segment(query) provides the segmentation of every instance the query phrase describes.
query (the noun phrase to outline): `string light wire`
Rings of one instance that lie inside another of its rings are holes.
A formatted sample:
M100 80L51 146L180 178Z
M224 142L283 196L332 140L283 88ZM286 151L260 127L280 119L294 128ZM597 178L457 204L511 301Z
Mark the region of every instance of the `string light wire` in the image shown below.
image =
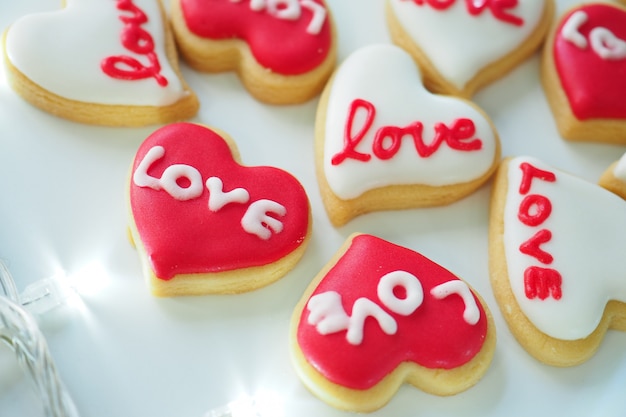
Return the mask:
M0 315L0 339L7 343L13 350L21 367L30 378L42 401L45 417L79 417L77 409L60 378L50 353L44 336L39 328L36 320L31 313L24 307L23 298L19 295L14 281L6 265L0 260ZM40 300L47 300L57 296L53 287L37 285L39 295L29 295L26 303L35 305Z
M15 353L18 363L31 380L41 399L45 417L79 417L76 407L59 376L48 348L46 340L39 327L35 317L43 314L65 303L73 294L76 288L53 277L38 281L30 285L20 294L17 289L11 274L5 263L0 260L0 341L6 342ZM208 411L203 417L283 417L280 398L270 392L261 392L254 396L244 396L223 406Z

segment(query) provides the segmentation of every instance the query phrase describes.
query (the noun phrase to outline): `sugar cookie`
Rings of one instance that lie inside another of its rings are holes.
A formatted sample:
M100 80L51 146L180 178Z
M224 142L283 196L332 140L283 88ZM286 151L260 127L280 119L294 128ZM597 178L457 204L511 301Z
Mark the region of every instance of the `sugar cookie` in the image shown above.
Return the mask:
M173 0L171 8L172 24L182 56L195 69L208 72L236 71L248 91L259 100L271 104L292 104L306 101L316 96L323 88L334 67L336 58L336 34L330 11L324 0Z
M479 89L504 75L531 55L542 43L554 14L553 0L478 1L472 0L387 0L387 15L388 25L393 41L407 50L421 67L427 87L435 92L470 97Z
M572 366L588 360L597 350L608 328L626 330L626 233L626 201L601 187L556 169L536 159L528 157L518 157L505 160L498 170L492 198L489 238L489 248L491 281L496 299L511 331L523 347L533 356L545 363L558 366Z
M626 7L605 3L579 5L569 10L552 30L545 47L542 59L542 83L560 133L565 139L626 144L626 67Z
M91 124L117 126L139 126L170 122L189 118L196 114L199 105L196 97L183 80L178 68L176 50L171 32L159 0L67 0L64 8L56 11L27 15L13 23L5 33L4 42L9 81L15 91L33 105L52 114L74 121Z
M487 371L494 353L496 340L494 323L488 308L478 294L452 273L416 252L370 235L358 234L351 237L311 283L296 307L291 322L290 347L295 368L305 385L318 397L337 408L359 412L368 412L380 408L388 402L403 383L409 383L427 392L439 395L453 395L474 385Z
M497 132L486 114L474 104L463 99L430 94L423 86L418 68L406 52L393 45L380 44L368 46L356 51L343 62L331 79L321 98L317 112L315 153L317 177L323 202L332 223L339 227L358 215L372 211L443 205L460 199L473 192L490 178L500 158L500 147Z
M308 199L301 184L289 173L274 167L250 167L239 165L236 145L226 134L196 124L176 123L160 128L146 139L137 151L128 184L128 193L130 216L130 235L141 257L145 275L154 294L160 296L191 295L213 293L237 293L251 290L269 284L286 274L300 259L308 243L311 230L311 217Z

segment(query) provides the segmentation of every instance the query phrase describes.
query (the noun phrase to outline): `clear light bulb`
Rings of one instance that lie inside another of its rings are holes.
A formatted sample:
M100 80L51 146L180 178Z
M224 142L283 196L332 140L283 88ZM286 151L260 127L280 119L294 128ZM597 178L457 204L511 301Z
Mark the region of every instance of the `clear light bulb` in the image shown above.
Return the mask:
M35 315L42 315L66 303L69 298L77 295L75 289L66 283L61 276L57 276L37 281L27 286L24 291L20 294L20 303L29 311Z

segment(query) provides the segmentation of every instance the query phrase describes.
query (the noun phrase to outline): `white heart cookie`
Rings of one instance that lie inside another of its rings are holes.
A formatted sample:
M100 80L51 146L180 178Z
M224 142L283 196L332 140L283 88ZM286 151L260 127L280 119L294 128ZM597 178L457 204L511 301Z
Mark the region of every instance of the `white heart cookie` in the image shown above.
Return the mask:
M11 66L36 86L65 100L111 106L170 106L191 96L168 59L171 38L166 38L169 30L164 24L161 6L158 0L68 0L64 8L56 11L27 15L13 23L7 31L5 42L6 55Z
M626 201L601 187L556 169L534 158L518 157L503 162L495 182L490 231L490 267L494 292L509 326L520 342L529 352L544 362L557 365L574 365L588 358L596 350L609 326L626 331L623 321L626 310ZM612 299L619 303L608 304Z
M372 45L355 52L338 69L327 92L328 101L324 114L317 116L324 118L323 135L323 172L330 189L341 200L355 199L370 190L396 185L410 185L417 184L432 187L450 186L488 178L499 158L499 143L496 132L484 113L471 103L461 99L430 94L424 87L417 68L409 55L400 48L390 45Z
M516 51L521 50L524 43L533 38L525 51L502 67L503 72L531 53L539 44L548 27L552 13L552 0L514 0L507 3L494 1L456 0L441 2L426 0L388 0L388 11L391 15L390 19L398 24L403 37L407 37L412 45L420 51L444 80L457 90L450 93L469 96L473 91L467 91L468 85L482 71L488 67L507 59ZM394 41L397 41L397 31L391 26Z
M516 158L509 163L508 177L509 185L504 213L504 241L511 287L522 310L541 331L556 338L570 340L583 338L589 335L599 323L608 299L616 299L626 302L626 256L626 201L596 185L562 172L557 172L546 164L530 158ZM524 271L533 266L548 267L562 276L562 293L557 300L551 294L545 299L526 296ZM531 226L519 220L520 204L530 196L544 196L550 203L551 211L544 223ZM541 229L550 230L552 238L540 247L551 255L552 261L546 264L529 255L522 253L519 248ZM555 180L549 181L535 177L531 180L529 192L523 195L519 190L525 173L520 167L524 162L544 171L553 173Z

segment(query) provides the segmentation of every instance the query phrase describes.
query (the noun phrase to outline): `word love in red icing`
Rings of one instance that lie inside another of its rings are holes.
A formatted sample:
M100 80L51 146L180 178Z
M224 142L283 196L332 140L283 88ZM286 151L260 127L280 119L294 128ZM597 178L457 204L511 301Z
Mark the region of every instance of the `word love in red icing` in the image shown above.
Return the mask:
M489 9L495 18L506 23L521 27L524 23L523 19L511 13L510 9L515 9L518 5L518 0L465 0L467 11L473 16L477 16L484 12L485 9ZM406 1L412 1L419 6L426 4L438 10L445 10L452 6L457 0L403 0Z
M406 271L398 270L386 274L380 278L377 288L377 294L378 298L387 311L380 305L366 297L357 298L351 310L351 316L345 311L340 294L335 291L329 291L312 296L307 305L309 311L308 324L313 325L320 334L325 335L347 330L346 339L350 345L359 345L363 342L365 322L368 318L374 319L386 335L395 335L398 329L398 324L394 318L389 312L402 316L410 316L420 307L424 299L423 287L419 279L414 275ZM439 285L431 289L430 294L437 300L443 299L453 294L458 294L464 302L465 307L463 317L467 324L474 325L480 320L480 312L473 296L469 288L462 280L452 280Z
M327 12L325 8L320 4L312 0L250 0L250 9L259 12L264 11L279 19L288 20L297 20L301 18L302 14L302 8L310 10L313 15L306 31L311 35L315 35L319 34L326 19ZM241 0L228 0L235 3L241 2Z
M528 227L539 227L550 217L553 205L547 197L537 194L528 194L532 188L533 180L552 182L557 181L554 173L539 169L524 161L520 166L523 173L519 193L526 196L522 201L518 209L518 219ZM555 269L536 266L530 266L524 272L524 287L526 297L530 299L537 298L544 300L550 296L558 301L562 296L562 278L560 273ZM551 240L552 234L550 230L544 228L540 230L525 242L520 245L520 252L535 258L544 265L550 265L553 261L552 255L542 249L541 245Z
M382 160L392 159L400 149L403 137L408 136L412 137L417 152L420 157L426 158L435 153L444 142L452 149L462 151L476 151L482 149L482 141L477 138L473 139L476 130L473 120L461 118L454 121L451 128L440 122L434 125L435 136L431 144L425 144L423 138L423 123L417 121L405 127L385 126L376 131L372 147L373 155ZM344 133L344 146L342 150L331 158L332 165L339 165L348 158L364 162L370 161L372 154L357 151L357 147L365 137L373 124L376 113L375 107L371 102L361 99L356 99L351 104ZM366 113L365 121L358 131L353 136L353 127L357 113L363 109Z
M148 66L143 65L140 61L128 55L119 55L106 57L101 63L101 68L105 74L113 78L125 80L137 80L150 78L154 78L160 86L164 87L168 85L168 81L161 73L161 68L158 57L155 51L154 41L151 35L145 30L141 26L149 21L146 14L130 0L117 0L117 9L127 14L122 14L119 18L124 24L121 35L121 43L127 50L136 54L145 56L149 62Z
M165 149L161 146L154 146L147 153L140 163L133 176L133 181L137 186L151 188L157 191L164 190L173 198L180 201L185 201L195 199L201 196L205 186L209 190L208 209L213 212L218 212L229 203L247 204L250 199L249 192L243 188L236 188L227 192L223 192L223 181L217 177L209 177L204 185L200 172L192 166L183 164L174 164L167 167L159 178L149 175L148 171L154 163L164 157ZM261 199L251 203L247 209L241 220L241 225L245 232L258 236L261 240L267 240L271 238L273 233L280 233L283 229L283 223L273 216L282 217L286 215L286 207L272 200Z
M609 29L598 25L589 31L588 38L580 32L581 26L587 23L589 19L588 15L585 11L579 10L572 14L562 28L562 37L583 51L590 45L592 50L601 58L607 60L626 60L626 41L619 38Z

